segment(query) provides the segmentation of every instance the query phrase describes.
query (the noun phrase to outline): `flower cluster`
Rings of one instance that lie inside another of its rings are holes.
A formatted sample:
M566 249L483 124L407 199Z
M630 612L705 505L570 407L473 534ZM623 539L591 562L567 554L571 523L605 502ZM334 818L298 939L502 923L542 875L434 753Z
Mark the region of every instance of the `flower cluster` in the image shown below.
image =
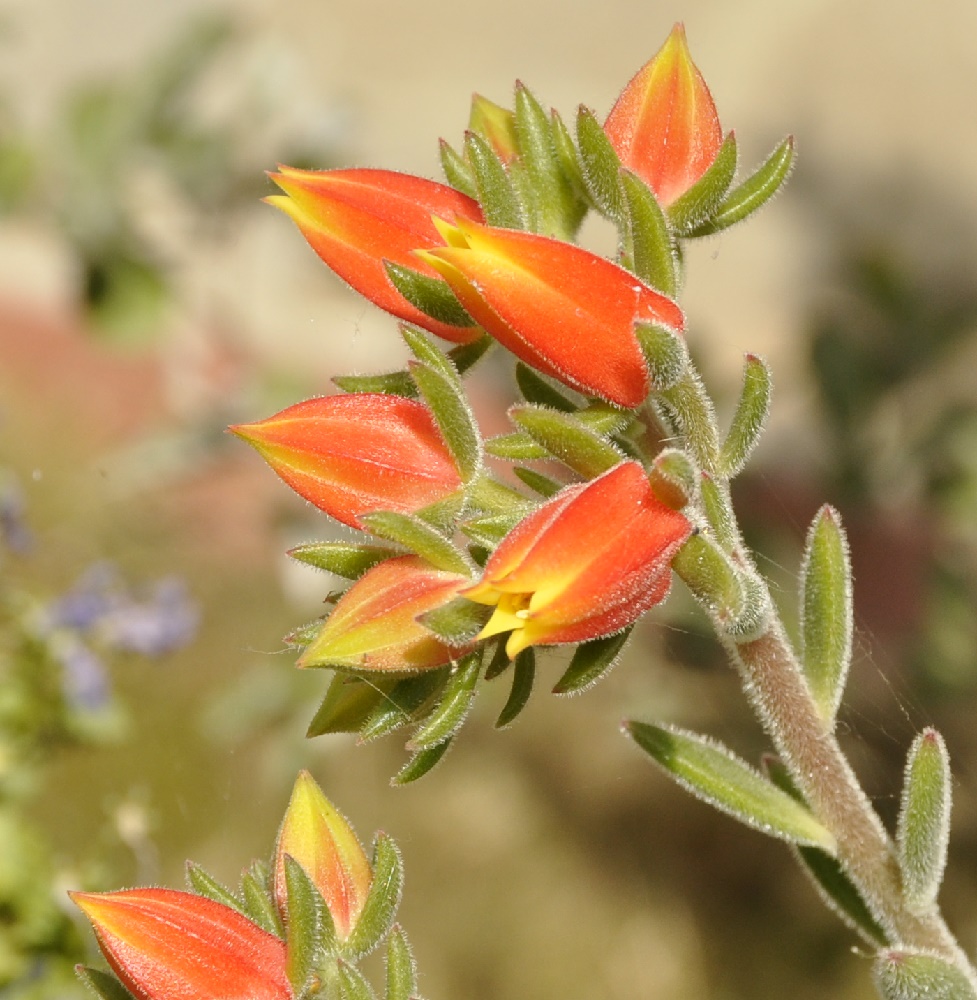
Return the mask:
M102 952L121 984L138 1000L217 1000L228 997L283 1000L318 994L341 997L373 996L355 963L387 939L388 999L415 995L414 967L405 935L394 923L402 882L401 860L396 846L384 834L377 834L371 862L351 827L305 771L296 781L270 865L257 861L243 876L240 894L232 893L196 865L188 865L189 892L160 888L140 888L103 893L72 892L72 898L90 920ZM96 969L79 970L98 996L109 998L122 996L118 983Z
M465 717L480 676L493 677L514 661L513 690L502 721L511 721L531 687L536 647L573 644L578 648L556 690L569 691L590 682L612 664L638 617L665 598L677 558L700 590L716 591L715 615L731 625L743 617L742 580L723 549L703 497L710 488L720 510L726 482L752 444L734 432L720 449L701 384L688 362L685 316L678 304L683 241L717 232L752 213L779 188L792 162L788 138L751 177L735 186L737 155L734 133L724 136L715 107L678 24L656 57L635 75L603 123L585 106L578 112L575 134L519 83L511 111L476 94L462 151L441 143L446 184L376 168L312 172L283 166L271 176L282 192L266 200L290 216L321 259L361 295L397 318L413 359L403 372L336 378L341 394L306 400L265 420L233 427L297 493L336 520L372 539L302 545L291 556L352 581L326 617L289 637L301 650L299 665L337 671L309 732L358 731L363 739L416 723L409 745L416 753L398 780L411 780L434 765ZM462 378L493 345L511 354L522 401L509 410L513 432L483 441ZM612 261L574 242L583 218L594 210L618 226L621 252ZM555 461L566 470L558 480L533 463ZM443 350L428 334L454 345Z

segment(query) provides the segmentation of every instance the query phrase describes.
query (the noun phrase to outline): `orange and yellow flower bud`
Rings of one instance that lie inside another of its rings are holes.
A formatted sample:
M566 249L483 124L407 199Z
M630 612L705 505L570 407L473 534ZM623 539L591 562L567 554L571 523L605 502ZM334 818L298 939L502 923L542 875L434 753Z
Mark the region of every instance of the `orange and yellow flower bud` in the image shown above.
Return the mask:
M644 401L650 389L649 369L634 329L637 322L655 323L681 331L685 320L678 305L614 263L572 244L534 234L458 220L455 227L441 227L449 246L417 253L440 273L465 308L489 334L527 364L587 394L599 396L617 405L634 408Z
M359 516L382 509L408 514L448 497L462 487L460 475L428 408L417 401L386 394L362 393L313 398L292 406L261 422L231 426L230 430L254 446L275 472L297 493L328 514L347 525L360 528Z
M264 199L290 216L321 259L352 288L389 313L455 343L467 343L481 334L475 327L452 326L429 317L405 299L390 282L382 262L389 261L434 276L434 271L418 263L411 251L439 246L444 243L432 221L432 215L450 222L458 218L481 221L482 215L478 203L452 188L423 178L387 170L361 169L306 171L283 166L271 177L284 193Z
M461 593L470 600L496 607L478 639L512 631L505 648L510 659L529 646L580 642L613 634L633 623L641 614L664 599L670 586L670 560L692 531L687 517L658 500L640 463L625 461L588 483L567 487L519 523L500 544L487 562L481 582Z
M286 949L283 941L254 924L236 910L205 897L169 889L149 888L105 893L72 893L72 898L92 923L101 949L110 966L129 991L140 1000L224 1000L232 996L251 1000L291 1000L293 993L286 976Z
M514 113L477 93L473 95L468 130L485 138L504 164L510 164L519 154L519 146Z
M362 911L372 883L373 872L363 848L349 823L327 798L307 771L302 771L297 780L278 837L275 855L274 887L277 904L283 919L287 921L287 897L285 873L285 857L290 856L298 863L321 894L329 910L338 939L344 942L354 927Z
M713 163L723 142L722 129L714 102L703 78L691 58L683 26L680 22L674 28L662 48L631 80L612 109L603 128L622 163L652 188L662 206L668 206L688 190Z
M472 583L466 576L437 569L416 556L408 555L387 560L372 568L343 595L311 644L304 651L298 662L301 667L326 666L363 670L390 671L415 671L443 666L455 659L465 650L451 648L418 621L419 616L441 607L458 596L460 590Z

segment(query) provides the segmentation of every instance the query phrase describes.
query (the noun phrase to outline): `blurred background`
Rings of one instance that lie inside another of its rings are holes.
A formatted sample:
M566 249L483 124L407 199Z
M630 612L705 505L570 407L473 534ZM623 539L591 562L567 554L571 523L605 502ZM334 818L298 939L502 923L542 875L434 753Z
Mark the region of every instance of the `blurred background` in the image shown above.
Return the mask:
M771 427L736 490L738 508L792 623L801 546L808 522L824 500L839 506L850 534L856 578L857 653L842 719L845 745L886 820L893 820L906 747L923 724L943 731L954 762L956 802L945 910L968 951L977 944L977 360L977 115L977 7L969 0L935 0L925 8L892 0L649 4L617 0L496 0L495 4L304 0L4 0L0 21L0 990L10 997L76 997L71 969L92 947L65 905L64 888L181 882L186 857L233 884L251 859L268 853L297 768L307 766L367 840L381 826L401 843L409 877L401 918L417 950L423 994L432 998L668 997L674 1000L869 998L869 963L779 845L720 816L673 787L616 732L623 715L671 722L712 734L754 761L766 746L720 653L682 594L640 627L624 661L599 687L569 702L545 694L567 661L556 652L529 707L510 732L491 730L507 692L488 687L450 758L415 787L388 787L405 754L397 739L356 748L349 737L302 738L328 677L296 671L281 636L318 613L330 581L287 562L283 549L330 530L224 428L329 389L332 375L395 368L403 359L394 321L355 297L326 271L286 219L258 201L273 189L262 173L280 161L302 166L373 165L438 176L437 138L460 142L472 90L505 104L518 77L567 116L582 102L604 114L633 72L657 50L675 20L684 19L693 53L750 170L787 131L797 135L800 162L785 193L755 221L693 248L683 297L693 348L724 414L731 412L744 350L765 354L777 377ZM499 370L487 367L475 390L489 414Z

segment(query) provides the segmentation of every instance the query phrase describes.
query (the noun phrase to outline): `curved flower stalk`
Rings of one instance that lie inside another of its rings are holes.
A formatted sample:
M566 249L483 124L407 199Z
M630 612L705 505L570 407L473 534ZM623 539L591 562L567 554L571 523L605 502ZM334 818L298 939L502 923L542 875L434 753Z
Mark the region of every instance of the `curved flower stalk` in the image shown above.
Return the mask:
M683 244L747 219L781 188L794 158L789 136L752 175L737 183L736 136L722 130L713 100L678 24L658 54L633 78L603 124L581 105L574 135L520 83L510 110L476 95L462 153L442 143L442 160L451 188L375 170L308 174L284 168L276 179L288 195L271 201L291 214L327 263L367 297L410 323L401 330L413 357L404 371L336 380L349 395L301 404L267 421L237 428L297 492L365 536L301 546L290 555L352 582L328 615L293 634L301 666L332 666L336 672L308 733L356 732L363 741L407 728L412 757L393 781L406 784L431 771L457 736L485 682L506 674L512 689L496 725L509 726L529 702L542 647L573 647L554 692L581 691L612 667L639 618L666 598L674 571L710 619L775 750L758 769L712 739L669 724L629 721L625 733L683 787L753 828L788 842L831 906L878 951L874 978L883 998L935 995L977 998L977 976L935 906L946 855L951 785L946 747L935 730L923 733L911 749L897 839L890 837L860 786L833 733L851 654L851 576L841 518L826 506L812 525L802 563L802 644L796 652L737 524L729 489L760 437L771 402L771 371L756 354L745 357L743 385L729 428L720 428L713 402L689 355L681 306ZM520 398L509 410L510 431L484 441L463 380L491 339L510 358ZM312 881L338 871L342 890L334 900L333 933L353 948L366 911L360 857L349 841L335 835L333 846L308 862ZM583 216L593 209L614 222L621 240L614 259L605 259L574 243ZM277 866L277 891L306 850L288 822ZM303 793L306 830L338 822ZM416 327L460 344L447 354ZM304 890L286 885L289 909Z
M324 795L307 772L299 774L279 835L271 866L257 861L243 876L240 893L231 892L196 865L188 865L189 892L153 887L102 893L72 892L71 897L91 922L100 949L118 981L95 968L78 968L82 979L104 1000L130 995L141 1000L226 1000L229 996L256 1000L296 1000L300 997L351 1000L374 995L357 966L360 957L387 943L387 1000L408 1000L416 991L415 969L406 937L394 921L402 887L402 869L398 849L383 833L376 836L372 860L368 859L351 826Z

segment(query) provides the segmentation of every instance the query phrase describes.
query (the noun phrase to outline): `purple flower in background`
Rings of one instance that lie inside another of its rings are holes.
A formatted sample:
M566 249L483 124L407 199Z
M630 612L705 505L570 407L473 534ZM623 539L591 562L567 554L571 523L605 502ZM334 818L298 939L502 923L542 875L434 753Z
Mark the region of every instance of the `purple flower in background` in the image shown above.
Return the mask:
M146 656L157 657L186 645L194 636L199 620L198 610L189 597L182 581L175 578L164 578L156 583L149 594L143 598L130 596L107 612L99 622L99 635L107 645L122 651L133 652Z
M65 628L80 631L86 631L95 627L99 621L125 599L125 593L120 576L115 566L108 562L97 562L88 567L71 588L49 606L47 614L48 622L51 628Z
M109 700L110 692L109 682L106 669L101 659L86 645L74 636L55 646L54 653L62 667L62 686L65 700L77 709L92 711L105 707Z

